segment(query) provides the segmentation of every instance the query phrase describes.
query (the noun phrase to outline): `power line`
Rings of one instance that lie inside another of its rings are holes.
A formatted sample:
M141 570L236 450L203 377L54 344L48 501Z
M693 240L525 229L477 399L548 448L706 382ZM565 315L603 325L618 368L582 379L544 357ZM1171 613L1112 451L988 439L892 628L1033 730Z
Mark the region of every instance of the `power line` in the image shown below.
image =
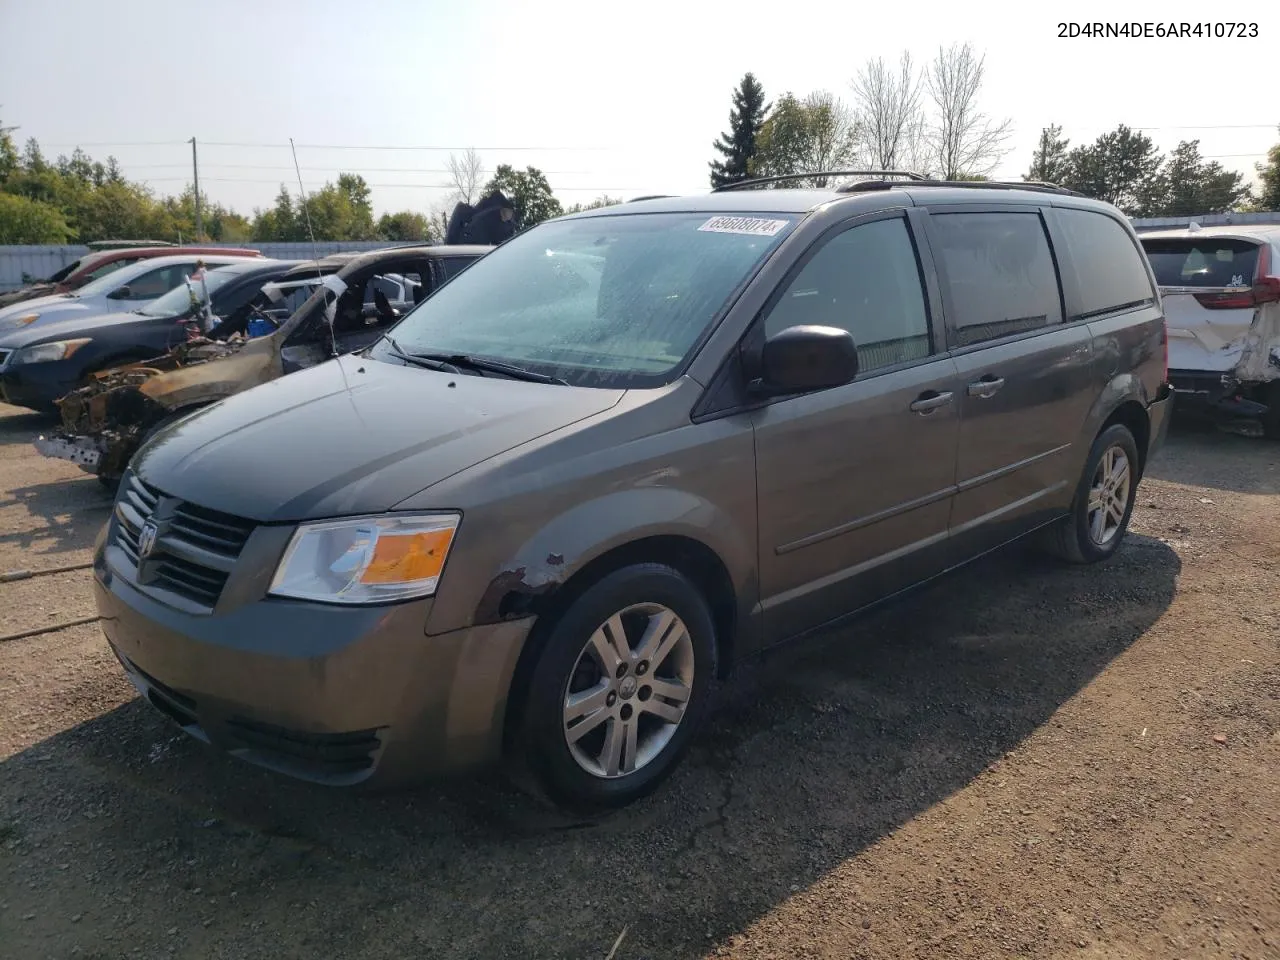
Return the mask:
M365 183L369 187L392 188L415 188L449 190L455 189L455 185L443 183ZM633 187L621 188L616 187L554 187L555 192L581 191L606 193L613 192L624 192L647 189L643 187ZM207 178L202 178L203 182L230 183L279 184L283 181L281 179L235 178ZM178 177L161 177L159 178L144 178L148 183L171 182L190 182L190 178ZM304 184L309 187L324 186L325 181L308 181Z
M340 165L319 167L301 167L302 170L310 172L389 172L449 174L453 172L447 168L366 167L361 164L357 170L349 171ZM268 165L203 163L202 167L206 169L236 169L265 171L269 170L292 171L293 167ZM131 170L186 168L189 164L172 163L168 164L125 164L121 166ZM561 171L549 170L543 172L548 175L586 175L592 171Z

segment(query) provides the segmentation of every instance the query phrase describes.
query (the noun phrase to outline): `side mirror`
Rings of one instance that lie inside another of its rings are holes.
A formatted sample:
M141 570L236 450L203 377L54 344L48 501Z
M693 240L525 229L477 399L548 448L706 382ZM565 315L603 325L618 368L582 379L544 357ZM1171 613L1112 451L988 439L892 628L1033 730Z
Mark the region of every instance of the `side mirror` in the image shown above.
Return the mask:
M785 328L765 341L761 355L760 378L752 387L761 392L777 395L805 392L836 387L852 381L858 373L858 351L852 335L843 329L825 326L808 325Z
M108 294L106 298L114 300L125 300L130 298L132 291L128 285L124 285Z

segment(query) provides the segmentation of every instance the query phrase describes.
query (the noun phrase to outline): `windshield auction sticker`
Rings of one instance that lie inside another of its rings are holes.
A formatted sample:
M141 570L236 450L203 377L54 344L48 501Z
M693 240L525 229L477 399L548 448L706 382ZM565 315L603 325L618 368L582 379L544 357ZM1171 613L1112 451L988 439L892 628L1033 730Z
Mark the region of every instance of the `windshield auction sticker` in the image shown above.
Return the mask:
M727 216L718 216L710 219L697 229L701 232L714 232L772 237L787 225L788 221L781 220Z

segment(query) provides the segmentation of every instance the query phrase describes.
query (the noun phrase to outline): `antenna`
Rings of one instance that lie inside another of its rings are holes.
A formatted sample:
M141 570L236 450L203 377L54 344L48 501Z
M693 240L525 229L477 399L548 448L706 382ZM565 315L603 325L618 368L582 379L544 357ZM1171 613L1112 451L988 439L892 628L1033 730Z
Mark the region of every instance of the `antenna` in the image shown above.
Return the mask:
M316 242L309 214L309 206L298 163L294 141L291 136L289 139L297 176L304 215L310 239L314 262L317 270L317 280L323 287L323 276L320 270L318 253L316 247ZM333 357L338 357L338 347L333 323L326 318L326 322L330 335ZM335 302L338 297L335 291Z

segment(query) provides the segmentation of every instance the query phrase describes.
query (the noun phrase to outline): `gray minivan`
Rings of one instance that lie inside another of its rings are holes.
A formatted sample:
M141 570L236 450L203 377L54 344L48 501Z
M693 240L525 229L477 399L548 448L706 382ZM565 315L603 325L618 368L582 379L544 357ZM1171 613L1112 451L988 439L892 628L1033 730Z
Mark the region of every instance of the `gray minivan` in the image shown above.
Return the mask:
M509 758L558 803L575 808L624 805L655 787L676 765L706 713L712 689L748 657L833 624L1033 532L1068 561L1095 562L1113 555L1125 533L1140 477L1167 429L1166 330L1153 278L1130 224L1114 207L1049 186L880 178L815 191L753 181L704 196L648 199L553 220L523 232L456 275L369 348L224 400L163 430L136 454L95 552L96 598L107 638L142 695L194 736L257 764L325 784L390 783Z

